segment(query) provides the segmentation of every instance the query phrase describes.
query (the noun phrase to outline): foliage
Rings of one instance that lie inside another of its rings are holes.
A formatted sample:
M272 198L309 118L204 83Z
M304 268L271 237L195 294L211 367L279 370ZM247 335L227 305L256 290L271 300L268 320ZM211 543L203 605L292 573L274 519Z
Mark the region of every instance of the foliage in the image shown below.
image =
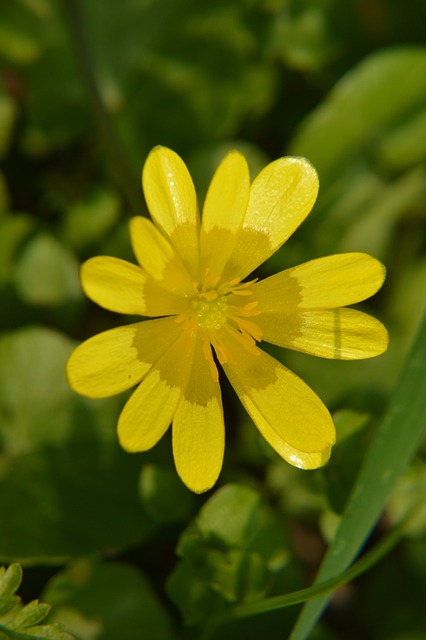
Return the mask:
M22 581L22 568L16 563L9 566L7 570L0 566L0 638L15 640L23 640L33 638L39 639L66 640L72 640L72 636L64 631L61 625L55 624L43 625L39 624L46 618L51 608L49 605L35 601L23 606L19 597L14 594Z

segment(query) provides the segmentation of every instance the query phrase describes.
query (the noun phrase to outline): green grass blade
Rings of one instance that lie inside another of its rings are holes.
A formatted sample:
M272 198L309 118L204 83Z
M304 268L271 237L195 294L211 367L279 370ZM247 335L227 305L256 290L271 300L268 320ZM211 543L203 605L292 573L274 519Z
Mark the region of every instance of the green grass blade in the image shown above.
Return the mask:
M426 401L426 314L406 361L387 411L372 441L346 506L338 531L325 556L316 580L316 584L337 576L345 570L358 554L380 515L397 479L406 468L419 445L425 431ZM304 640L308 638L316 622L329 601L331 594L308 603L304 606L293 629L290 640Z

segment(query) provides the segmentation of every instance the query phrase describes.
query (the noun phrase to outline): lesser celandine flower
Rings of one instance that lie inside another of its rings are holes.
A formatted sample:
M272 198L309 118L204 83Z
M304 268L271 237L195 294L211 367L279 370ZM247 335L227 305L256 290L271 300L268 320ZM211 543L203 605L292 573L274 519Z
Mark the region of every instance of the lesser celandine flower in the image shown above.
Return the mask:
M382 323L367 314L346 307L372 296L384 282L384 267L374 258L362 253L348 253L319 258L259 281L245 278L280 247L308 215L317 197L318 181L314 168L303 158L284 157L268 165L250 185L248 166L243 156L235 151L228 154L219 166L209 187L200 222L194 185L183 161L173 151L159 146L149 154L142 175L144 193L153 222L138 216L129 221L133 249L140 266L112 257L95 257L82 264L81 277L85 293L95 302L111 311L155 318L106 331L84 342L72 353L67 366L69 382L78 393L95 398L110 396L138 385L122 411L118 425L119 441L130 452L146 451L156 444L172 422L173 453L177 471L184 483L195 492L204 492L215 484L221 469L224 452L224 421L217 365L219 361L242 403L265 439L288 463L308 470L326 464L336 435L331 416L319 398L301 379L257 346L263 341L327 358L350 359L370 358L385 351L389 339Z

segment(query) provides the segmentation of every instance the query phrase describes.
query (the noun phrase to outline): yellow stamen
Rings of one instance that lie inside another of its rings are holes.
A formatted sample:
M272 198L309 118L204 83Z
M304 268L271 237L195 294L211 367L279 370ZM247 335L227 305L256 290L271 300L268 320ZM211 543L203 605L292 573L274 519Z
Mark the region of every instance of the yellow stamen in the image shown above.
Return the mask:
M254 295L249 287L257 280L241 283L241 278L235 278L230 281L217 286L219 279L206 269L205 276L202 283L194 283L197 287L197 293L188 303L187 312L177 315L176 322L182 324L184 329L189 335L197 331L202 338L204 356L209 363L210 370L213 378L217 380L217 370L213 360L212 347L220 363L235 362L235 356L221 338L220 332L224 330L229 333L251 353L257 354L256 342L261 340L262 332L255 322L248 319L257 316L262 312L256 309L258 302L254 300L242 305L231 303L231 295L246 297Z

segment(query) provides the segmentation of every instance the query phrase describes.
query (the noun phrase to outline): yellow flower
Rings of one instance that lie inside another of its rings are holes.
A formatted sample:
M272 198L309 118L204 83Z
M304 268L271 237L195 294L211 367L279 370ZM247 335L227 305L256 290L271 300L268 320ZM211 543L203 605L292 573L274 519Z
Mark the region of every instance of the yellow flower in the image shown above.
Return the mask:
M287 240L309 213L317 197L318 181L314 168L303 158L284 157L268 165L250 185L247 163L241 153L233 151L221 162L210 184L200 222L194 186L184 162L172 151L163 147L153 148L144 166L142 180L146 200L153 221L137 216L130 221L131 242L140 267L113 257L95 257L82 264L81 281L87 296L103 307L115 312L155 318L109 330L87 340L75 349L67 364L68 381L77 392L93 398L107 397L138 385L121 413L117 429L121 445L129 452L145 451L155 446L172 422L172 446L177 471L183 482L194 492L203 492L214 486L222 466L224 450L224 418L216 361L220 363L238 396L264 438L286 461L300 468L314 469L327 463L336 433L330 414L316 394L293 373L257 346L262 341L327 358L354 359L373 357L385 351L389 339L381 322L359 311L345 307L371 297L384 282L384 267L375 259L363 253L346 253L320 258L286 270L260 281L244 279Z

